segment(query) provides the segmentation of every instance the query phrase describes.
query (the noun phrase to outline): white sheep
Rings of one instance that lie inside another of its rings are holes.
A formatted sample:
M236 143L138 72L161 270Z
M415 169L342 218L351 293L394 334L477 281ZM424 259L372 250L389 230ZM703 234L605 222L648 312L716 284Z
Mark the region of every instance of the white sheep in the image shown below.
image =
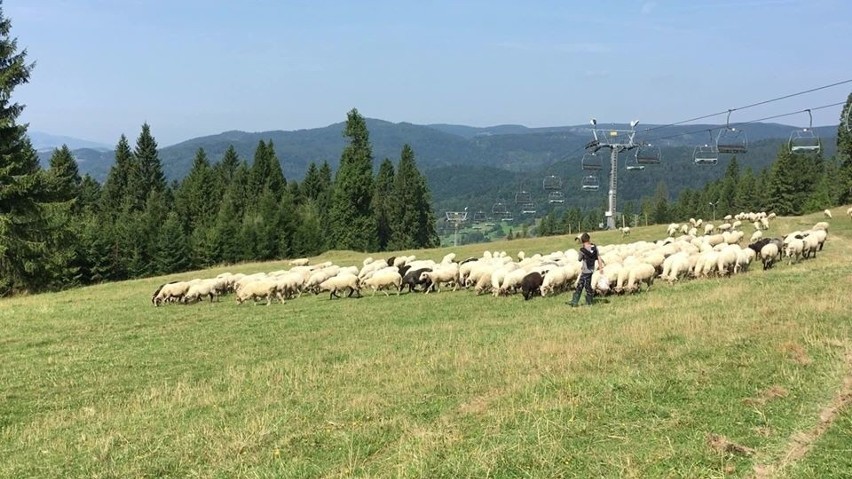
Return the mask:
M852 207L851 207L846 210L846 214L852 219Z
M183 281L179 281L177 282L169 283L161 286L154 294L152 297L152 303L156 306L158 306L167 300L180 301L188 291L190 287L189 282Z
M249 299L267 298L266 306L270 305L272 297L277 294L276 283L274 280L266 279L259 279L254 281L247 283L240 287L236 294L236 302L240 304Z
M749 243L754 243L759 240L763 237L763 235L762 231L758 230L754 232L750 238Z
M804 248L804 242L802 239L794 238L788 241L787 240L784 250L784 256L789 258L789 264L792 264L794 262L798 262L802 255Z
M453 263L454 259L455 259L456 255L455 253L449 253L443 257L441 261L441 264L446 265L452 263Z
M704 234L707 235L708 235L714 231L714 225L713 225L709 223L704 225Z
M205 296L209 297L211 304L215 296L218 300L219 295L225 290L225 280L221 278L214 279L208 279L191 285L183 299L183 303L187 303L201 301Z
M429 280L439 293L442 284L453 283L453 291L457 290L459 282L459 269L457 263L453 263L446 265L442 265L435 269L421 273L420 281ZM429 288L426 292L428 294L433 288Z
M620 228L620 232L621 230L622 237L631 235L630 234L630 230L631 231L630 227L625 226L625 227Z
M803 237L803 241L804 245L802 254L804 258L816 257L816 255L819 245L819 240L815 235L809 234Z
M307 258L297 258L299 259L294 259L289 262L290 267L291 266L305 266L309 265L310 260Z
M320 291L330 291L330 299L332 298L339 297L336 292L350 289L348 296L349 297L356 293L359 298L361 296L359 284L359 279L356 275L349 273L341 273L322 282L319 286Z
M402 277L398 271L386 270L381 270L362 282L362 286L367 286L373 288L373 297L378 290L382 290L386 296L389 296L387 289L392 286L396 288L398 296L401 291Z
M779 247L774 243L768 243L761 248L760 253L760 257L763 263L764 269L772 268L771 267L779 253Z
M824 216L829 219L831 219L832 218L832 214L830 210L829 209L825 209L823 212Z

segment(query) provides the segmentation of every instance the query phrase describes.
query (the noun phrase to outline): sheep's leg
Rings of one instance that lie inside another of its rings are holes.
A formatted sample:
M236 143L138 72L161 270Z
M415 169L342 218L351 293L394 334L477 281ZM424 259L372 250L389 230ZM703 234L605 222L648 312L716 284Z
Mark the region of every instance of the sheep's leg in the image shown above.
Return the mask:
M387 298L388 296L389 298L389 294L386 289L381 290L383 291Z

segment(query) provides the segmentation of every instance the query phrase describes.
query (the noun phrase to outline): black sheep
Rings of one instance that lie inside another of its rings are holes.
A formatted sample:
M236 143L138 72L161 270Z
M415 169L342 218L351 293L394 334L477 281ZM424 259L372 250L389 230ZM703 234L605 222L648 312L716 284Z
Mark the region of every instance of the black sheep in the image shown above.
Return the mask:
M423 291L426 291L433 286L429 280L421 280L421 276L423 272L431 272L432 268L422 268L407 272L402 279L401 290L407 285L409 288L409 292L414 292L417 286L421 285L424 287Z
M394 263L396 258L394 255L386 260L387 265L390 267L390 266L394 266Z
M538 272L533 272L528 274L522 279L521 286L522 292L525 300L529 300L534 296L540 293L540 288L543 283L543 274Z

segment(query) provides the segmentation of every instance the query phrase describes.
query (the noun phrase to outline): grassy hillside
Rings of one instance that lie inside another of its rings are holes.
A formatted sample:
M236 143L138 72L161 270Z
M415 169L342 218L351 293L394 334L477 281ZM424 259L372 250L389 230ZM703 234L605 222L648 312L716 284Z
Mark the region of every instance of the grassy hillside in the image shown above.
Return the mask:
M235 304L231 297L214 304L150 306L150 293L166 279L216 275L226 268L0 301L0 456L0 477L721 477L830 477L849 477L852 469L848 438L852 392L852 317L849 306L852 274L852 224L842 208L835 209L828 242L816 259L763 271L758 267L738 277L655 285L650 292L576 309L565 307L566 295L523 302L522 297L494 298L466 291L330 300L325 296L305 297L268 307ZM576 247L566 236L458 247L458 256L479 255L484 247L531 253ZM821 217L778 218L771 233L807 228ZM364 254L337 251L320 257L342 264L359 264ZM661 238L665 227L635 228L631 240ZM229 271L270 271L282 267L281 262L232 266ZM598 245L622 240L615 232L594 234ZM441 258L450 248L415 252L419 257Z

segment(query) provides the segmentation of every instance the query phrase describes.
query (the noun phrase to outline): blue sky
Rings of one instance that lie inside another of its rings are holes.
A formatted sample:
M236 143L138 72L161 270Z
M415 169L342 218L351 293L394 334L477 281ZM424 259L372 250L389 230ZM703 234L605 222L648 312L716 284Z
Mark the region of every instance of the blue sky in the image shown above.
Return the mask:
M22 118L32 129L114 144L122 132L134 139L146 120L161 146L228 130L262 131L314 128L345 120L346 112L354 106L367 117L416 123L452 123L482 126L511 123L537 127L586 123L593 115L603 122L669 123L852 78L852 3L847 0L468 1L104 0L4 0L4 14L12 20L12 33L37 64L30 83L16 90L14 99L27 105ZM851 84L736 113L732 120L743 121L843 101L852 88ZM837 124L840 106L815 113L815 125ZM777 120L789 124L806 124L806 114Z

